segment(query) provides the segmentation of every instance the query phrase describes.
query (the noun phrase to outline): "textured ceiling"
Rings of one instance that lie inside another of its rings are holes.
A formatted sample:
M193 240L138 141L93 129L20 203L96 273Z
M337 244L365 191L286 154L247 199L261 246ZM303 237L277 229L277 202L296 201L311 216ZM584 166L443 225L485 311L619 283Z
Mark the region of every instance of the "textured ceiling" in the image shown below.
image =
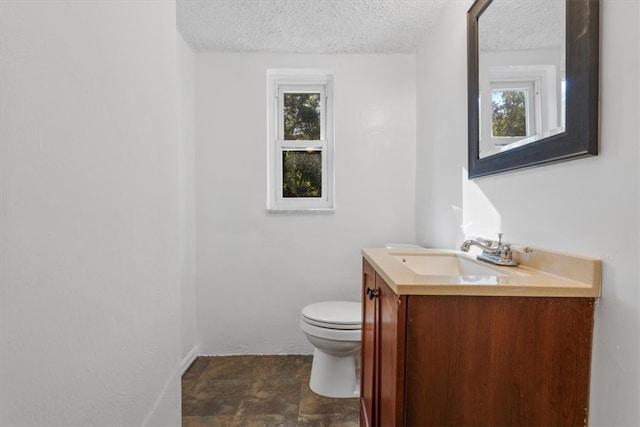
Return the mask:
M230 52L311 53L374 53L379 54L414 53L420 40L434 23L442 7L449 0L177 0L177 26L186 41L197 51Z
M494 0L479 18L479 44L481 50L486 51L521 50L562 47L565 41L565 27L566 5L564 0Z

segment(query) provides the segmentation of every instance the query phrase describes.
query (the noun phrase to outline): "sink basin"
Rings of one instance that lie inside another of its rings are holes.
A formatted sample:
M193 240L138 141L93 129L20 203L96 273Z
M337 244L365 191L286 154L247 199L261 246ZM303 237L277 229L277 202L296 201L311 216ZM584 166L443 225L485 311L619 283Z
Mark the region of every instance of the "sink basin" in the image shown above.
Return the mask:
M505 276L505 274L498 270L482 264L478 261L454 254L433 254L425 253L423 254L391 254L392 258L396 260L416 274L426 276Z

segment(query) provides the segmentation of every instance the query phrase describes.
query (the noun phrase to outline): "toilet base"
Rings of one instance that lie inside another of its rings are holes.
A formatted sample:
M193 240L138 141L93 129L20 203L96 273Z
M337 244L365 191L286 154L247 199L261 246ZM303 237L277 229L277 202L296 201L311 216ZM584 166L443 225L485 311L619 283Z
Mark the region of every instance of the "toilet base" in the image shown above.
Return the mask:
M311 376L309 384L312 391L323 396L335 398L355 398L359 397L359 383L356 372L356 360L355 355L345 356L334 356L323 352L315 347L312 365Z

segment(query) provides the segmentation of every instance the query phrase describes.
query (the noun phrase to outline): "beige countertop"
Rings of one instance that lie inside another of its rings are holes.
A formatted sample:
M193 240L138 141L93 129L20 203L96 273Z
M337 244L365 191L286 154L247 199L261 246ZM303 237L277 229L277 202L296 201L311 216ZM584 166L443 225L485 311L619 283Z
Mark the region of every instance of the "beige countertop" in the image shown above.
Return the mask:
M597 259L533 248L530 253L514 253L514 259L521 264L516 267L501 267L477 260L469 254L459 251L430 249L402 250L379 248L362 249L363 256L392 289L397 295L452 295L497 296L554 297L599 297L601 292L601 261ZM403 256L417 258L415 255L433 257L460 257L469 265L490 268L492 272L486 273L463 275L457 273L445 274L433 274L418 273L405 265Z

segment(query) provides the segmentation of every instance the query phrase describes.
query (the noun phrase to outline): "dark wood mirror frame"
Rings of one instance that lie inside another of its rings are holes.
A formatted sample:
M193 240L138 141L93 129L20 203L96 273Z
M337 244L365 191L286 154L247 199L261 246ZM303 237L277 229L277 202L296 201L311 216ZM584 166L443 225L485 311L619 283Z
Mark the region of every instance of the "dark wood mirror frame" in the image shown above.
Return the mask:
M478 19L493 0L476 0L467 13L468 44L468 175L472 178L584 157L598 154L598 112L599 78L599 0L566 0L566 131L523 146L479 159L479 107L478 103L479 85L479 66Z

